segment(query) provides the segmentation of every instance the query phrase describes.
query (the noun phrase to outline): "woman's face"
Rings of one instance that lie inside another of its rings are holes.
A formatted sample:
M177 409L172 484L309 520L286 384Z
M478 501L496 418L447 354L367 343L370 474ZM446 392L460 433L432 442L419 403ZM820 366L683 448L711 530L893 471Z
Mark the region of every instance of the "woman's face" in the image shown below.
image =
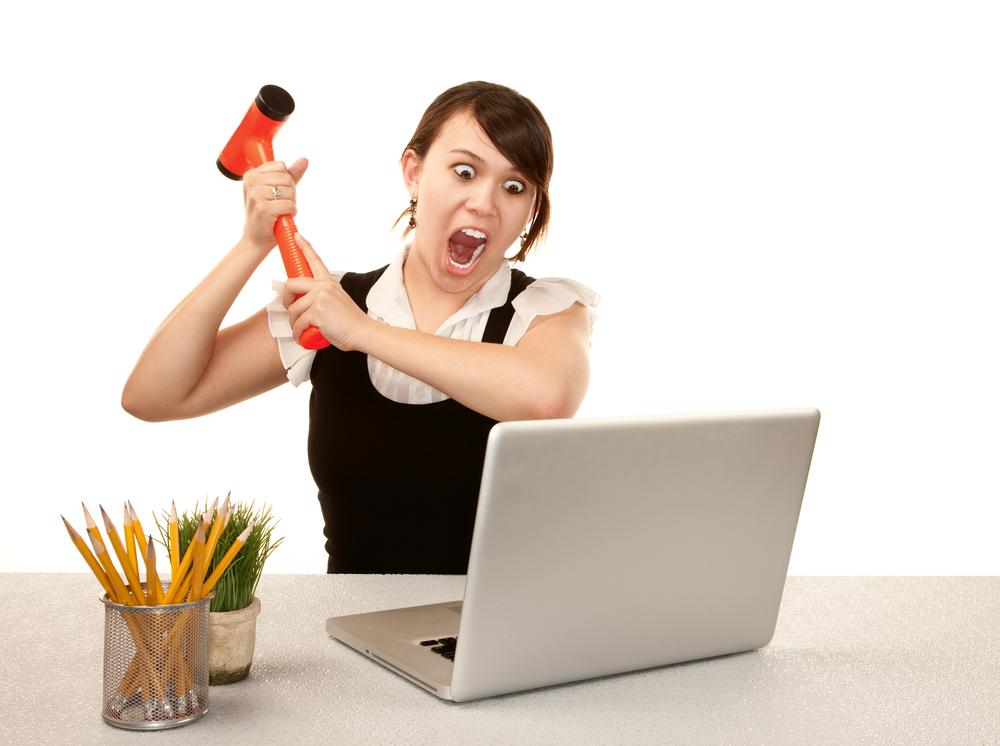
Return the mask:
M404 154L403 171L409 193L417 195L416 220L410 258L415 254L439 289L456 294L481 287L499 268L507 251L523 231L532 212L536 189L495 147L470 114L459 111L446 122L422 162L409 150ZM448 246L453 234L463 228L476 229L481 237L471 243L486 244L468 268L456 267L451 260L458 258L460 264L469 261L464 255L455 255Z

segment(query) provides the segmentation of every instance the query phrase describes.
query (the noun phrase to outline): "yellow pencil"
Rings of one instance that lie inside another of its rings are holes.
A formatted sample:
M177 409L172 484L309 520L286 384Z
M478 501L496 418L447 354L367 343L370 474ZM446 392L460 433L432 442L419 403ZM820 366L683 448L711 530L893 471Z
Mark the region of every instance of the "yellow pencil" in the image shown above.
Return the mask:
M147 584L147 597L149 601L149 605L157 605L163 595L162 588L158 582L153 588L154 594L150 595L149 590L150 586L149 583L150 567L147 560L147 549L143 540L146 535L144 534L140 520L130 501L126 502L126 510L127 520L131 521L131 526L140 550L146 568ZM138 571L138 564L136 568Z
M211 525L213 516L216 514L218 502L218 497L213 502L212 506L207 508L202 517L202 523L205 529L205 534L207 538Z
M176 574L172 574L171 583L168 589L164 603L169 604L175 603L176 600L183 597L180 593L185 578L189 576L189 570L193 562L194 550L194 541L191 541L189 544Z
M124 513L123 528L128 559L134 567L137 567L137 560L135 546L136 542L140 540L140 537L134 537L132 524L127 506L124 506Z
M192 600L203 598L211 592L246 541L255 526L251 522L247 527L234 541L232 545L221 560L216 568L206 581L199 595L192 595Z
M182 563L180 570L182 574L171 578L171 581L161 605L169 605L180 602L190 585L190 579L192 575L190 568L190 562L186 569ZM193 540L188 548L192 550L186 556L190 557L193 553Z
M135 644L135 652L127 670L118 685L118 691L128 697L135 693L137 688L141 687L143 700L150 700L154 695L163 698L164 693L154 661L151 657L156 642L151 637L148 622L143 622L128 612L122 612L121 618L129 628Z
M90 533L88 528L89 537L94 548L94 553L107 574L108 580L115 593L114 599L116 603L134 606L140 605L125 586L115 567L99 534Z
M145 534L138 516L130 501L126 501L127 518L131 523L133 534L140 550L139 554L143 557L144 565L146 557L146 548L144 544L144 540ZM150 605L157 605L157 599L149 595L148 590L149 587L148 582L149 568L146 564L147 586L147 597ZM162 597L162 588L158 586L154 589L157 598ZM138 573L138 564L136 564L136 569Z
M141 605L125 586L115 567L107 550L95 522L84 504L83 509L88 525L87 531L97 558L104 570L113 593L108 596L113 602L133 606ZM129 627L136 644L136 655L141 656L146 669L149 674L153 673L152 666L143 650L142 643L143 638L140 630L133 619L128 614L123 614L122 618Z
M183 601L191 585L193 576L196 572L198 565L195 561L197 557L196 552L196 544L192 536L178 571L177 577L172 577L164 603L171 604ZM203 532L203 537L208 529L211 512L207 511L203 514L201 524L198 530ZM191 568L191 574L188 573L188 568ZM201 576L204 577L204 569Z
M137 544L138 542L141 555L145 548L142 546L143 540L146 535L144 531L138 516L130 501L127 501L127 510L131 520L132 528ZM136 565L137 571L138 569L138 565Z
M204 578L213 559L216 546L225 525L229 512L229 500L228 496L219 513L216 517L212 527L211 533L206 543L206 551L202 576Z
M103 542L103 538L98 529L97 526L85 504L81 500L81 504L84 512L86 525L87 525L87 531L92 541L95 537Z
M102 572L107 585L109 599L115 603L137 606L139 602L132 596L116 570L95 522L84 504L82 504L88 525L87 532L96 553L96 560L101 567L95 568L91 565L96 574L97 570L103 568ZM135 621L126 614L121 617L129 627L136 644L136 655L133 660L134 665L135 657L141 658L148 675L153 675L153 668L143 648L143 636ZM74 542L90 565L94 559L94 555L90 554L81 538L63 518L71 537L76 536ZM120 691L127 696L131 694L127 689L137 672L135 666L130 664L129 669L134 672L131 677L127 674L120 684Z
M173 592L173 597L169 593L163 604L183 603L191 587L193 575L194 576L193 568L185 574L182 582L178 584L177 590ZM192 547L194 546L194 540L191 541Z
M86 562L105 590L110 600L120 603L115 592L110 583L107 575L95 557L82 538L72 527L64 517L60 516L64 522L71 539Z
M127 699L131 697L139 687L138 679L140 675L140 657L137 653L132 658L127 669L118 686L117 690Z
M216 498L211 507L202 515L202 526L206 540L209 535L213 520L213 516L216 515L216 506L219 498ZM199 563L192 567L199 570L201 579L204 580L207 573L206 567L207 561L206 555L203 550L200 556Z
M114 523L103 508L99 505L105 524L108 537L112 546L135 593L140 605L150 605L143 591L136 567L130 563Z
M180 549L178 521L176 511L175 501L172 501L171 512L171 516L169 522L169 556L171 567L171 578L177 577L180 564L180 559L179 555Z
M193 570L191 590L191 600L195 600L201 598L202 589L204 581L204 570L206 562L204 558L206 549L204 524L198 528L194 538L195 548L195 558L193 564Z
M147 571L146 580L147 595L151 600L151 605L158 605L162 593L162 589L156 569L156 559L154 543L151 535L149 535L147 549L145 554Z
M97 558L107 574L109 581L117 596L117 602L129 605L140 605L137 600L126 587L115 567L107 551L104 540L97 526L85 504L81 503L83 507L87 528L87 532Z

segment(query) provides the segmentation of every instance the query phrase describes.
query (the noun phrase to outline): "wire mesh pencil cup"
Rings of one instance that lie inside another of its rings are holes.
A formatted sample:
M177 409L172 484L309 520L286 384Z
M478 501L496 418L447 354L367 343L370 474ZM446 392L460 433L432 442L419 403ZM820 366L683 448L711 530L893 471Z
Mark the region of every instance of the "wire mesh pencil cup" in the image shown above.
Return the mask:
M100 599L105 605L105 632L103 666L103 719L113 726L137 730L156 730L177 727L197 720L208 712L209 673L208 666L208 618L212 595L196 601L162 606L131 606L113 602L104 595Z

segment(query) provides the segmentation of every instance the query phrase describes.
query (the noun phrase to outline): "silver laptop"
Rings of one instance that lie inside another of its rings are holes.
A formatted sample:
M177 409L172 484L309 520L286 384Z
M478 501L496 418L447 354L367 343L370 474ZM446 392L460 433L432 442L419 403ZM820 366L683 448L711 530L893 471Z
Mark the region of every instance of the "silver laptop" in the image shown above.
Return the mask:
M463 600L328 618L328 634L443 699L462 701L760 648L768 644L773 636L820 417L817 409L783 410L499 422L489 433Z

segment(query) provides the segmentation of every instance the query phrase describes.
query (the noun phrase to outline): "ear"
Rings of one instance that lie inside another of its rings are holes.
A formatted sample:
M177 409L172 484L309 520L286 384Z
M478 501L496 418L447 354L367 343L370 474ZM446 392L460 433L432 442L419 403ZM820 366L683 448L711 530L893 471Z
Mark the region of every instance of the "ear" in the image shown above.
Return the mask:
M422 160L412 148L408 148L403 154L402 163L402 169L404 181L407 190L410 195L418 194L419 188L419 183L422 167Z

